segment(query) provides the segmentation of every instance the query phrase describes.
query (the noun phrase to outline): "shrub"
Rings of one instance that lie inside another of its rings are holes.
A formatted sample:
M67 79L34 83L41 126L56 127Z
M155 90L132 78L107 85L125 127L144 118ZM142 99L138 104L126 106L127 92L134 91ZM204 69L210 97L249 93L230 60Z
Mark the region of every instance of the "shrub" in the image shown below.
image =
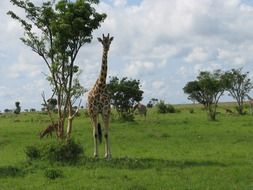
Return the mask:
M58 169L52 169L54 168L50 169L46 169L44 173L45 177L46 177L53 180L60 177L63 177L63 175L62 171Z
M165 104L165 102L164 101L160 101L157 105L158 111L158 113L176 113L176 109L170 104Z
M237 106L235 108L237 112L241 114L242 115L246 115L248 113L246 111L242 111L242 108L241 108Z
M124 121L134 121L134 114L132 113L124 112L121 114L121 118L119 119L122 119Z
M168 104L167 107L167 112L170 113L175 113L176 111L176 109L170 104Z
M189 111L189 113L193 114L194 113L194 109L192 108L190 108Z
M116 115L112 112L110 114L110 121L113 122L118 119Z
M164 101L160 101L157 105L158 111L158 113L167 113L168 111L167 112L167 107Z
M25 153L28 159L29 160L33 160L37 159L41 157L41 154L39 148L38 148L34 146L27 146L25 150Z
M60 162L71 163L75 163L80 157L83 153L83 149L81 145L73 140L68 140L70 141L49 145L50 146L46 148L46 153L45 153L48 159L52 162Z
M25 150L25 153L29 161L32 161L38 159L44 160L48 160L51 162L62 162L72 164L79 160L80 157L83 153L83 149L80 143L76 143L74 140L70 140L66 142L59 142L47 144L43 146L37 146L39 147L33 146L27 146Z
M16 167L10 166L6 166L8 167L0 167L0 178L3 177L12 177L21 176L23 175L23 171Z

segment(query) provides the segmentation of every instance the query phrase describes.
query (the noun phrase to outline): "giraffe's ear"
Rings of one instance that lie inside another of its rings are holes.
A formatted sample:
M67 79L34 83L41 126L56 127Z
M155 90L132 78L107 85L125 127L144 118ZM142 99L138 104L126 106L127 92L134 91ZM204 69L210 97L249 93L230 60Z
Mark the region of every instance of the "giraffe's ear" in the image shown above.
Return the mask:
M102 43L102 39L98 37L98 39L97 37L98 41Z
M113 41L114 37L112 37L111 36L110 41Z

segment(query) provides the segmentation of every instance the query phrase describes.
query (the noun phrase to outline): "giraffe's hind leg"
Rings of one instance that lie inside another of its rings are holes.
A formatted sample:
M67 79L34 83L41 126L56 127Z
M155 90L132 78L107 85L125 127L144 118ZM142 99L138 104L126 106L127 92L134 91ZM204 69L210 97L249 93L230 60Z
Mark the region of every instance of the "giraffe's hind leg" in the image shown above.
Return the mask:
M105 157L106 159L110 159L111 157L110 145L109 140L109 118L110 114L108 113L106 113L102 115L104 125L104 129L105 145Z
M94 149L94 156L95 158L98 157L98 131L97 120L97 116L93 116L91 119L93 129L93 133Z

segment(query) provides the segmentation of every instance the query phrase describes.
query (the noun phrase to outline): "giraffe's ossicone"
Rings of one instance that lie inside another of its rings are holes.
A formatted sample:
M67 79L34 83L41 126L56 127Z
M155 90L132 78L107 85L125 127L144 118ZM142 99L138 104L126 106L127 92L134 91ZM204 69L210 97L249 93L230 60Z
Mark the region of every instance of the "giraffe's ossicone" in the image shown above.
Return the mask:
M111 42L112 42L113 38L109 34L106 36L103 34L102 38L98 38L98 41L102 44L103 48L102 62L101 67L100 74L95 84L88 94L88 111L91 121L93 129L94 149L94 157L98 157L98 147L99 135L102 134L98 132L101 130L97 127L100 126L98 123L98 118L99 114L101 114L103 122L104 131L105 143L105 158L110 158L111 156L109 140L109 129L110 107L110 97L106 87L107 67L107 57Z

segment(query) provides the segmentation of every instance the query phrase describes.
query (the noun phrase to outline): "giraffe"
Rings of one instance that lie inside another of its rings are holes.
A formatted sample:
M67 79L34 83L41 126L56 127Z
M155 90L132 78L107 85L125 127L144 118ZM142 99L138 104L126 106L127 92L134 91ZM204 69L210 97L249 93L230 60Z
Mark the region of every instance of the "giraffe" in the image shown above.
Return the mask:
M107 57L111 42L112 42L113 38L109 34L106 36L103 34L102 38L98 38L98 41L102 44L103 48L103 51L101 68L99 76L97 79L95 84L88 94L88 111L91 121L93 129L94 152L94 158L98 157L98 142L100 141L102 133L101 132L101 128L99 123L98 122L98 118L99 114L101 114L104 125L105 149L105 158L110 160L111 156L109 141L109 128L110 106L110 97L106 87L107 67Z
M252 114L253 102L253 98L251 97L247 94L246 95L246 96L249 102L250 106L250 112L251 116L253 113Z
M134 111L137 109L140 115L144 115L146 121L147 110L146 106L142 104L139 103L134 106Z
M52 132L56 131L56 130L58 126L58 124L50 124L52 125L48 125L48 127L42 131L41 131L40 136L41 140L46 134L48 136L49 134L52 138Z

